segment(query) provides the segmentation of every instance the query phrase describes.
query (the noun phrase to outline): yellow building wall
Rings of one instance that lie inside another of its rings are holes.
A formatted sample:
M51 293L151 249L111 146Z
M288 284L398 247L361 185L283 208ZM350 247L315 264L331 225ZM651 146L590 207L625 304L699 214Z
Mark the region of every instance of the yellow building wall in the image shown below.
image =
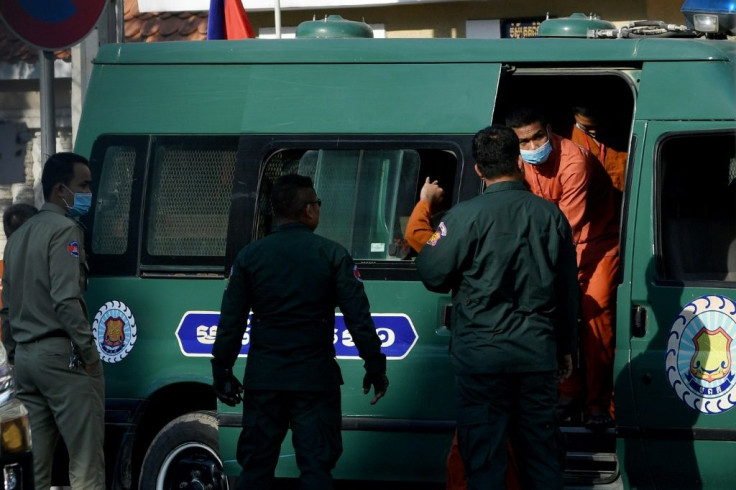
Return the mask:
M323 18L329 14L339 14L350 20L364 21L370 24L383 24L386 30L386 37L420 38L433 37L466 37L466 20L508 19L546 16L548 12L552 16L563 17L575 12L594 13L617 24L640 19L661 20L669 23L684 24L684 19L680 12L682 2L678 0L651 0L643 1L621 0L591 0L523 1L487 0L474 2L450 2L364 8L347 8L339 9L286 11L282 12L282 26L295 26L303 21ZM274 12L253 12L248 14L256 31L260 28L274 28Z

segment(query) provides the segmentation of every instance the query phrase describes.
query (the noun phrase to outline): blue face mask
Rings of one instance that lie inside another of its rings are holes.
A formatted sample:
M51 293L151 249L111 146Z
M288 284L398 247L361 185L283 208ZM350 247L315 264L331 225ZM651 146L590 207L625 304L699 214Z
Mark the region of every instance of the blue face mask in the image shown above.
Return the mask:
M89 210L91 206L92 200L92 193L73 193L74 197L74 201L72 207L64 200L67 207L67 212L68 216L74 218L82 216L86 214ZM73 191L66 186L64 186L71 192Z
M523 160L528 163L532 165L538 165L542 164L547 161L552 151L551 141L549 139L545 144L534 150L527 150L521 149L520 152Z

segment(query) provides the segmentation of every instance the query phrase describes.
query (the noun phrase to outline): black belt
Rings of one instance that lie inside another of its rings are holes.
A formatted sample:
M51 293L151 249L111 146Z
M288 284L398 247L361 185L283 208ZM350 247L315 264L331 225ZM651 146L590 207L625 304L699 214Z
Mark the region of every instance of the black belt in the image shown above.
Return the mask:
M61 330L52 330L32 340L32 342L43 340L49 338L69 338L69 336L65 331Z

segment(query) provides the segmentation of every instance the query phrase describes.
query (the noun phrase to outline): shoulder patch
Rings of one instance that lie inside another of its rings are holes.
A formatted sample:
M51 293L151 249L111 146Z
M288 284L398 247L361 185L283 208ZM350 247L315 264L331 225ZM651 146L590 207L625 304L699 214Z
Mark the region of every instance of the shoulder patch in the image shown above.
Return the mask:
M70 255L75 258L79 258L79 246L77 241L72 241L67 245L67 249Z
M362 283L363 281L357 266L358 265L354 265L353 270L353 274L356 279L360 282Z
M441 222L436 230L430 238L427 243L429 245L433 247L437 244L442 237L446 236L448 232L445 223Z

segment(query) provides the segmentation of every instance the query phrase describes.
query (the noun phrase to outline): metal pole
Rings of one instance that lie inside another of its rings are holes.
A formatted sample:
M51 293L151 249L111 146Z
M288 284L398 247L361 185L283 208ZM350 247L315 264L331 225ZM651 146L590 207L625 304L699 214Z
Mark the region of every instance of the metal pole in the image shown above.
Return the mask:
M117 43L125 43L124 20L124 0L116 0L115 5L117 24L117 35L116 37Z
M275 18L275 34L277 39L281 39L281 13L280 0L275 0L275 8L274 12Z
M54 52L44 50L39 52L40 73L41 127L41 161L44 162L52 155L56 152L55 108L54 91Z

